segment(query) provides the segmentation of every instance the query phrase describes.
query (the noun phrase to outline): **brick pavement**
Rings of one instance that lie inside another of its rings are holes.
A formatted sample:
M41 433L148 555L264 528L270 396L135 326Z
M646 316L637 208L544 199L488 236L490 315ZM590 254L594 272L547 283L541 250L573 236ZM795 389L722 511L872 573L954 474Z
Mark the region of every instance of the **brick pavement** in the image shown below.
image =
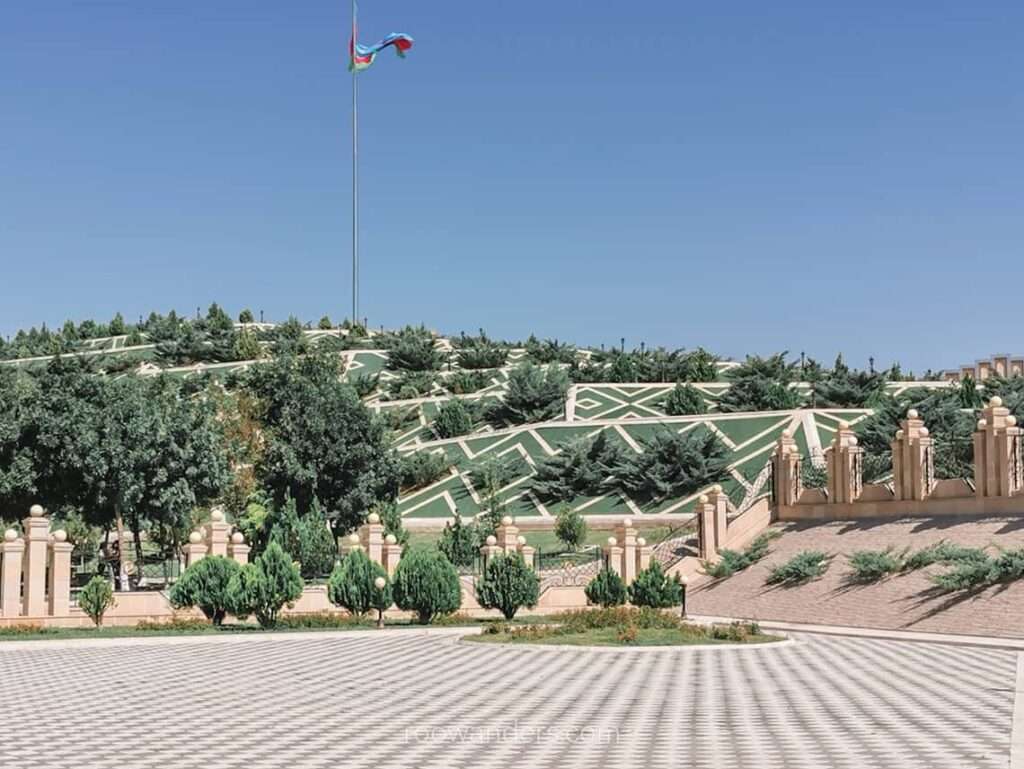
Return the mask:
M0 757L3 769L170 769L200 767L205 769L450 768L471 767L731 769L889 768L923 769L1007 767L1009 756L1017 654L1009 651L808 635L786 646L607 652L472 645L408 630L341 634L120 641L96 644L0 643L0 698L6 715Z

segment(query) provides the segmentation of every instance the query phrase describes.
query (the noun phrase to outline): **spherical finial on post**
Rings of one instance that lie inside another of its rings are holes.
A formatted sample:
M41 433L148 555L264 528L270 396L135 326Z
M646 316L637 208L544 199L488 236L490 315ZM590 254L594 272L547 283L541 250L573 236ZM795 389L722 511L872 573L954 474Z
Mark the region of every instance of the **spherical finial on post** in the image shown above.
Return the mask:
M486 545L491 546L495 546L497 543L497 538L493 535L489 535L486 539Z
M513 518L510 516L504 516L501 520L501 526L511 526L513 523Z
M698 501L699 504L704 505L709 503L709 498L707 495L703 494L699 496Z
M920 429L919 434L922 437L928 437L929 435L929 430L925 427L922 426Z
M30 507L29 516L35 518L43 517L44 513L44 509L40 504L35 504Z
M525 546L527 542L525 536L520 535L518 536L517 537L517 544L520 546Z
M18 532L14 529L7 529L4 533L4 542L14 542L18 537Z
M353 533L348 536L348 541L350 545L358 545L360 542L359 534Z
M1006 417L1006 422L1009 427L1015 427L1017 424L1017 419L1014 415L1010 415Z
M53 537L54 541L58 543L62 543L66 542L67 538L67 533L64 529L59 529L53 533Z
M612 547L617 546L618 542L616 537L612 536L607 539L607 544Z
M385 542L389 545L393 545L397 544L397 537L393 534L387 534L385 537Z
M631 518L627 517L622 520L622 523L624 527L629 528L633 526L633 521Z
M224 512L219 508L214 508L211 512L211 520L217 523L224 522L225 518Z
M840 420L838 424L838 429L843 431L848 430L850 426L848 421L844 420Z
M909 409L907 413L907 419L919 419L919 414L916 409Z
M637 546L641 547L645 547L647 543L646 544L646 539L642 537L638 537L636 541Z
M244 544L245 539L243 534L239 531L235 531L231 536L231 540L232 544L237 545Z
M380 518L379 513L373 512L368 515L367 520L368 524L380 524Z
M793 437L793 433L791 429L787 427L782 432L781 436L785 439L790 439Z
M721 495L723 492L723 488L721 484L716 484L710 489L714 494Z
M986 419L979 419L977 423L977 427L978 431L987 429L988 424Z
M381 576L375 577L374 583L375 587L379 590L383 590L386 586L387 582L385 578Z
M198 531L192 531L189 536L189 540L190 544L198 544L202 541L203 537L202 533Z
M1003 399L999 396L993 396L989 402L989 406L994 408L998 408L1003 406Z

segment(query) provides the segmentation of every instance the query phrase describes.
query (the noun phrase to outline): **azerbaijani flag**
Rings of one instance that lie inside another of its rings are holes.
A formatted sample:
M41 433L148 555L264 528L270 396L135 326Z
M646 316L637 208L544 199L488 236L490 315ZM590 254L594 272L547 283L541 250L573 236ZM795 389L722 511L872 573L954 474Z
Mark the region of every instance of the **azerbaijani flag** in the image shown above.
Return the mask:
M389 46L394 48L398 56L404 58L406 53L413 45L413 38L407 34L399 33L391 33L374 45L368 46L362 46L356 42L356 27L353 23L353 31L350 43L350 53L349 70L358 72L369 68L373 63L378 53Z

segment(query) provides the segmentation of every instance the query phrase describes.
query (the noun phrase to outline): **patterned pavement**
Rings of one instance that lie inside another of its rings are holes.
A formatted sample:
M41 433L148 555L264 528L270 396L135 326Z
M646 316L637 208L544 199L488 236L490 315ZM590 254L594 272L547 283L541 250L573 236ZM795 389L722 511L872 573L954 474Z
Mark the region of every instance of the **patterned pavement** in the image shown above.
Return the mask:
M541 649L457 644L453 635L399 631L123 641L0 644L0 704L5 715L0 741L0 767L7 769L205 768L214 769L422 767L604 767L785 768L826 767L973 768L1008 767L1017 657L1012 651L839 637L795 636L795 643L774 647L608 651Z

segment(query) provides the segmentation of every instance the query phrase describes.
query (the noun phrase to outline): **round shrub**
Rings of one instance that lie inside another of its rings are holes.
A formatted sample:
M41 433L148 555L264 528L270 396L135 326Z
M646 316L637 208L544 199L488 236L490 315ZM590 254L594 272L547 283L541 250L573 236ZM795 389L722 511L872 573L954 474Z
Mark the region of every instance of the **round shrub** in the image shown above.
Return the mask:
M694 387L680 383L670 391L664 402L663 407L667 415L672 416L703 414L707 412L707 406L700 392Z
M439 551L426 548L412 548L403 555L395 571L393 586L395 603L401 609L414 612L420 624L428 624L437 616L455 612L461 606L461 592L458 574L454 566Z
M101 627L106 611L114 605L115 601L112 587L107 579L98 575L91 578L79 593L78 600L79 607L91 618L96 627Z
M554 530L556 537L569 549L573 551L578 550L585 540L587 533L586 521L580 513L568 507L566 507L557 514Z
M357 548L351 550L335 568L328 582L328 598L334 604L340 606L356 616L361 616L372 609L385 610L392 604L392 594L385 569L379 564L372 561L363 549ZM378 588L375 581L379 578L383 578L385 582L384 588Z
M620 575L611 569L603 568L593 580L585 587L585 593L589 602L599 605L604 608L619 606L625 604L627 597L627 591L626 586Z
M507 621L513 619L519 608L536 606L539 596L540 579L532 568L526 564L521 554L515 554L498 555L490 559L484 571L483 577L477 582L476 588L477 598L480 606L486 609L499 609Z
M169 599L172 606L176 609L198 607L215 626L220 626L228 612L229 601L228 588L232 578L241 570L241 566L232 559L221 556L208 556L190 565L170 590Z
M472 432L474 425L474 418L468 407L459 399L453 399L446 402L439 410L433 426L439 437L443 439L460 436Z
M652 561L649 567L639 572L635 580L628 588L629 599L632 604L639 607L662 608L667 608L680 605L682 600L683 587L678 574L670 578L663 572L661 565L658 561Z
M302 595L303 583L298 567L283 550L277 542L271 542L263 553L252 563L242 567L229 583L228 594L228 611L241 619L254 614L262 627L274 627L281 610L286 604L292 604Z

